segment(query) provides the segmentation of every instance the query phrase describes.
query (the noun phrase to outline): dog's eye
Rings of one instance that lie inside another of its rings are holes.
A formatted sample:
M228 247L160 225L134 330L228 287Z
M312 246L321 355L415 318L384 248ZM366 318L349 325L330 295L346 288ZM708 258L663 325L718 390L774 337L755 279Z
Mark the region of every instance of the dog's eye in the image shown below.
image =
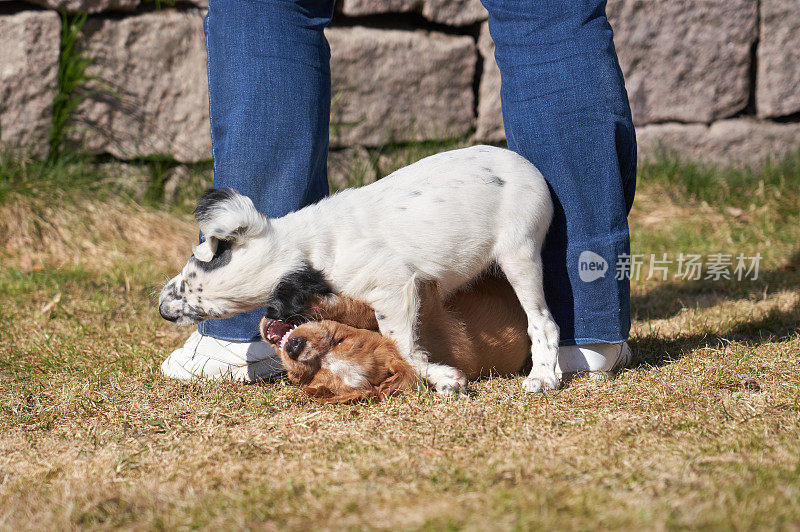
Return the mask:
M333 340L332 345L335 346L340 344L344 341L344 337L341 338Z

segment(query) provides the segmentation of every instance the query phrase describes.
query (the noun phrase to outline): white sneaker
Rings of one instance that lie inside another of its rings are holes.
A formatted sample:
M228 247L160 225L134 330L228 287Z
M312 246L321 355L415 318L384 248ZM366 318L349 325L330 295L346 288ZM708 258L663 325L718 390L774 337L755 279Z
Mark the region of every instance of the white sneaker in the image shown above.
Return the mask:
M629 366L632 360L632 353L627 342L612 344L590 344L559 347L558 360L556 371L559 375L573 376L579 374L588 373L591 379L605 379L613 377L622 369Z
M167 377L182 380L202 379L215 380L227 379L249 383L279 375L284 369L275 350L264 341L248 342L237 342L219 339L194 331L184 345L171 353L164 361L161 366L162 373Z

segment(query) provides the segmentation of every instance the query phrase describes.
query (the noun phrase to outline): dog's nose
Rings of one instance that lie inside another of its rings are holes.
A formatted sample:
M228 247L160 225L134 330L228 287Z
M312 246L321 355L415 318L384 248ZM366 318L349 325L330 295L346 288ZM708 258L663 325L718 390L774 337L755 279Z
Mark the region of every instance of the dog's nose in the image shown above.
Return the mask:
M176 322L178 318L178 315L168 315L164 309L163 305L159 305L159 312L163 319L164 319L171 322Z
M306 344L306 338L302 337L293 337L288 340L285 349L287 353L292 360L296 360L303 351Z

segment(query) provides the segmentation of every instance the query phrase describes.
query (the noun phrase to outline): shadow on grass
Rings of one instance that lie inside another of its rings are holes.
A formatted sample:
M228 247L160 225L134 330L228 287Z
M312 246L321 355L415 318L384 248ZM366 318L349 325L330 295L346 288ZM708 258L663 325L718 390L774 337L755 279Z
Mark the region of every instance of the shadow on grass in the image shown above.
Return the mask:
M633 367L648 366L661 366L676 361L697 349L706 347L720 349L733 341L753 348L769 343L788 341L797 337L800 330L800 300L789 310L773 309L758 317L739 323L727 330L716 332L696 333L669 337L656 332L632 338L628 341L634 353Z
M631 295L631 306L636 320L668 319L675 316L685 308L708 308L717 305L721 302L764 297L765 293L790 290L800 290L800 248L798 248L783 267L759 272L758 279L754 281L748 280L744 281L728 280L716 281L708 280L665 282L643 294Z

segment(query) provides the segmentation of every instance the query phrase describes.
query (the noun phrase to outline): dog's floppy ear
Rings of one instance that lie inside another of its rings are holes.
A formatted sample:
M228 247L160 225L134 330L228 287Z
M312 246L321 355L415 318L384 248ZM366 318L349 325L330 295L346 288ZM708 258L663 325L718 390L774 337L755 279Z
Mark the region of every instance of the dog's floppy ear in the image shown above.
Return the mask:
M334 394L328 390L328 395L318 393L312 394L312 398L319 403L328 404L341 404L364 401L373 398L381 399L375 395L374 390L354 390L349 392Z
M340 378L329 374L317 373L309 384L301 384L301 389L310 395L313 400L319 403L328 404L339 404L360 401L370 399L380 400L381 396L377 392L376 388L370 385L364 389L357 389L344 385Z
M380 401L388 397L409 391L413 385L418 381L412 369L405 361L398 359L388 361L389 376L376 386L368 390L354 390L343 393L334 393L324 386L316 387L308 391L317 402L332 404L336 404L365 401L365 400Z
M208 237L201 243L193 246L193 254L196 259L203 262L210 262L216 252L218 244L218 239L214 237Z
M242 240L262 234L268 229L269 224L268 219L256 210L251 199L240 194L230 187L222 189L210 189L201 195L194 213L197 221L208 242L213 239L226 240ZM210 254L213 257L213 244L209 244ZM207 251L200 250L202 255L208 255Z
M409 364L400 358L392 358L387 361L389 376L375 387L375 395L379 398L385 397L408 391L416 384L417 378L413 370Z
M372 386L368 389L341 391L334 391L327 385L323 383L302 386L303 390L309 394L315 402L331 404L339 404L369 400L378 401L408 391L418 382L411 366L401 359L394 358L387 361L388 377L376 386Z
M366 390L352 390L345 392L335 392L325 384L311 384L300 387L304 391L316 402L324 404L340 404L359 401L375 396L374 389Z
M301 389L309 395L314 400L318 402L323 403L327 400L334 396L333 392L325 385L301 385Z

